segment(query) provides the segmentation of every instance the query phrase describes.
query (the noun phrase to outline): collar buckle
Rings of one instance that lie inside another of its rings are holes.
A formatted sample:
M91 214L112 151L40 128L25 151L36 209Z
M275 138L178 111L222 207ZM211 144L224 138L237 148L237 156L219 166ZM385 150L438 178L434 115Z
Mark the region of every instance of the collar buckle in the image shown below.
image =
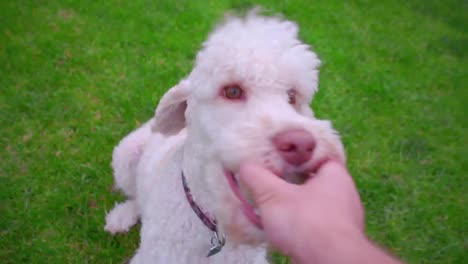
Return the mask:
M217 231L215 231L213 236L211 239L211 247L207 255L207 257L210 257L220 252L225 244L226 240L225 241L225 237L223 234L219 235Z

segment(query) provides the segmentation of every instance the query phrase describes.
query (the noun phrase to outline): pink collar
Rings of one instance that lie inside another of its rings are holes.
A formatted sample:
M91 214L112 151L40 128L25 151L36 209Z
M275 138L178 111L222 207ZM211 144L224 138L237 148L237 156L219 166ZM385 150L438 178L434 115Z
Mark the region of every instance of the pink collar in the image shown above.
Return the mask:
M208 253L207 257L209 257L219 252L220 252L226 241L223 234L220 235L217 228L217 224L216 219L213 218L204 213L202 209L198 206L194 200L189 187L188 187L186 179L182 170L181 174L182 182L185 194L188 202L195 213L204 224L206 226L214 233L213 237L211 239L211 247Z
M196 203L193 199L190 188L188 187L186 179L183 172L181 173L183 186L185 193L186 197L191 207L195 213L199 218L211 231L216 232L217 232L217 224L216 219L213 218L209 216L205 213L203 211Z

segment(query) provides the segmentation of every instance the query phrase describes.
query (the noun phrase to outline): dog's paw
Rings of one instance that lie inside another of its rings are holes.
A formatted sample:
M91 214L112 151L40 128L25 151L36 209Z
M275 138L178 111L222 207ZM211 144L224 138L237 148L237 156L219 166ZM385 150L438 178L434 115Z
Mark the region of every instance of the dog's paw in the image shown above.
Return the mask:
M114 208L106 215L106 224L104 228L106 231L112 234L128 232L131 227L137 223L138 219L138 213L135 201L131 200L127 200L126 202L120 204L116 204Z

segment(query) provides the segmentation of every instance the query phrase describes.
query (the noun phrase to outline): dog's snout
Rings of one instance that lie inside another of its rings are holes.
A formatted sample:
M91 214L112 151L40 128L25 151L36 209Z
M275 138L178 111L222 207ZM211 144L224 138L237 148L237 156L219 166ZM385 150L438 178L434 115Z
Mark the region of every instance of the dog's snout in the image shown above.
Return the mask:
M309 133L303 130L290 130L279 133L273 137L273 143L280 154L285 161L293 165L297 166L302 164L310 160L313 151L316 145L316 142L313 136Z

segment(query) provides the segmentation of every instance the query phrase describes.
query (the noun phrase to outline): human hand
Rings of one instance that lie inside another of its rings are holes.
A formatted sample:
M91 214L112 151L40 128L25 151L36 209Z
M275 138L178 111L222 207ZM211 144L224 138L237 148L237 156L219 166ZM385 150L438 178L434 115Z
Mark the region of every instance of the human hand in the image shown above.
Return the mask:
M303 259L306 253L308 259L316 257L320 250L345 236L364 238L364 211L356 188L351 176L343 165L333 161L329 161L321 166L317 173L305 183L301 185L290 184L259 165L248 163L242 165L240 169L240 180L252 194L255 204L259 211L265 234L271 245L285 254L297 259Z

